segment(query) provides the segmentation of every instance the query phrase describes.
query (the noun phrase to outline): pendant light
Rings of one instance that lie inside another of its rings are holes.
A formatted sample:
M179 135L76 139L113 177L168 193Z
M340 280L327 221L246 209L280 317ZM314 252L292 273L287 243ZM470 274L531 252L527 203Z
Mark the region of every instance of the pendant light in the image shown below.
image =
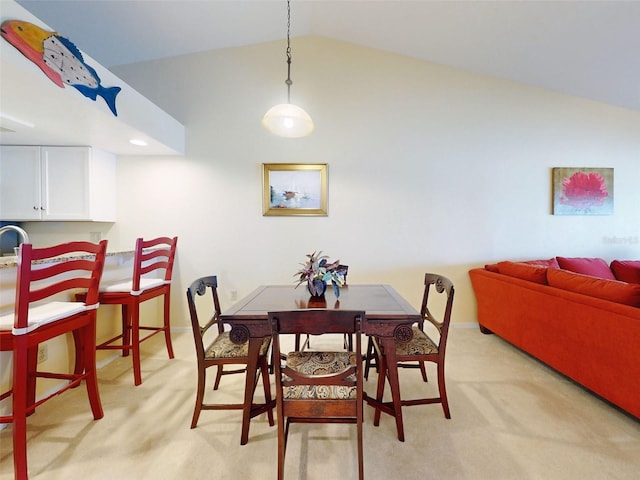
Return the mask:
M267 130L276 135L283 137L294 138L306 136L312 133L314 126L313 121L306 111L290 102L290 88L292 84L291 75L291 65L292 59L290 43L290 0L287 0L287 47L286 51L288 76L286 81L287 89L287 103L275 105L267 111L263 118L262 123Z

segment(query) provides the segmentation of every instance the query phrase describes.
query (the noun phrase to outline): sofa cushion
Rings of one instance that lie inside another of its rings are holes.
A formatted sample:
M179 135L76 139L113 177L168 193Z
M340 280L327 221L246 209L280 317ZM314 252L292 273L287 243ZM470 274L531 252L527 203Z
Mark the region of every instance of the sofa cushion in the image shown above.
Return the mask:
M584 258L578 257L574 258L562 257L556 257L560 268L563 269L582 274L607 279L614 280L616 279L606 262L600 258Z
M505 261L497 263L499 273L544 285L547 285L547 267L516 262Z
M486 264L484 268L486 269L484 270L490 271L495 273L499 273L498 266L497 262L493 264Z
M549 259L533 260L522 262L524 263L534 265L544 266L550 268L560 268L560 267L556 258L554 257L553 257Z
M640 284L640 261L635 261L629 260L625 261L615 260L611 262L610 267L617 280L623 281L629 283Z
M547 281L550 286L559 288L607 300L632 306L640 307L640 285L629 284L621 281L597 278L592 276L575 273L560 269L547 269Z

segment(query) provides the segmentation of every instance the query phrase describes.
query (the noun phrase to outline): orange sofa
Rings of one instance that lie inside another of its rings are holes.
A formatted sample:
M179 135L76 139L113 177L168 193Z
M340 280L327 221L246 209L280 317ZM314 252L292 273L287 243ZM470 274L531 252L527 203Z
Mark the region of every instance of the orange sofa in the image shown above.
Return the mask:
M498 264L470 270L469 274L477 301L478 319L481 331L497 335L634 416L640 419L640 285L613 280L606 280L555 268L511 262L502 262ZM595 292L597 296L578 292ZM573 283L579 285L574 290Z

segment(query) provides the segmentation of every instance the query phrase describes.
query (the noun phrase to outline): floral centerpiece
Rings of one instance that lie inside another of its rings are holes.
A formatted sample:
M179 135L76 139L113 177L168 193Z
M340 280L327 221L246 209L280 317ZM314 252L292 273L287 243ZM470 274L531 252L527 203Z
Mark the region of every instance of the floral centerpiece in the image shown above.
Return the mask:
M298 277L296 288L305 282L309 291L312 296L322 296L329 281L332 284L336 297L339 297L339 287L344 284L344 271L340 267L340 261L330 262L328 256L322 254L322 250L306 255L307 259L305 263L299 263L303 267L294 275Z

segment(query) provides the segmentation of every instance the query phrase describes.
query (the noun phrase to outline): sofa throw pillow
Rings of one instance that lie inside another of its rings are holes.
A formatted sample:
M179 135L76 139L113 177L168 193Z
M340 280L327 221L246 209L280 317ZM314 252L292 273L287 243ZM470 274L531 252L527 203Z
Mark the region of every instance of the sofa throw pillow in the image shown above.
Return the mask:
M640 260L636 261L628 260L624 261L620 260L613 260L610 266L617 280L623 281L629 283L640 284Z
M485 270L496 273L499 273L498 266L497 264L486 264L484 268L485 268Z
M640 307L640 285L629 284L615 280L610 280L598 278L592 276L575 273L559 269L547 269L547 281L550 286L559 288L615 302L637 307Z
M560 268L560 267L556 258L554 257L553 257L549 259L533 260L522 262L527 264L544 266L550 268Z
M574 258L562 257L556 257L560 268L574 272L605 279L615 280L616 279L606 262L600 258L582 258L578 257Z
M547 285L547 267L517 262L504 261L502 262L498 262L498 269L499 273L544 285Z

